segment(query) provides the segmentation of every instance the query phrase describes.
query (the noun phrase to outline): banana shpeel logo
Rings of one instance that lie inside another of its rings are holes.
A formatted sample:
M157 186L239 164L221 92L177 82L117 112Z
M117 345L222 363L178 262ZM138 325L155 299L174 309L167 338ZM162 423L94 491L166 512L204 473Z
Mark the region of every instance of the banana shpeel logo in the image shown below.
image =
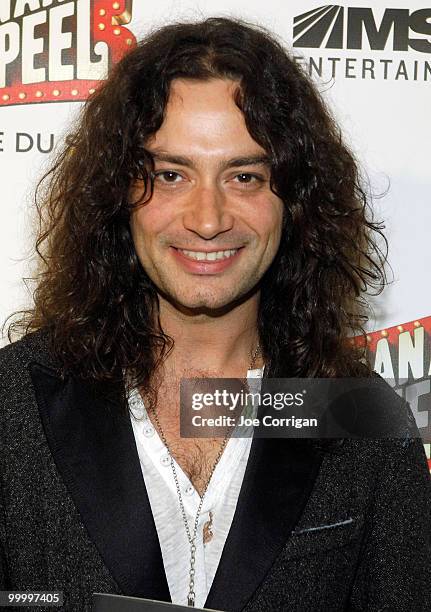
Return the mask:
M118 62L125 53L137 44L135 37L125 26L132 20L132 0L14 0L0 0L0 106L51 102L84 100L93 93L101 80L105 79L110 66Z
M368 334L366 338L358 337L351 341L363 346L365 340L368 356L375 371L388 380L398 394L409 402L422 438L427 442L426 447L431 470L430 450L431 432L431 315L424 318L377 331Z

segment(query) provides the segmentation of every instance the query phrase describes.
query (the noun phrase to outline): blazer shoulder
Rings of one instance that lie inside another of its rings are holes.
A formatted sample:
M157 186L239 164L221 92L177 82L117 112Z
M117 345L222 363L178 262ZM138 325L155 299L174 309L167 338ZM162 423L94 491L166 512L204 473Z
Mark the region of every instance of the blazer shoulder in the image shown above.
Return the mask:
M368 447L374 457L372 462L379 461L378 456L382 452L382 458L399 447L403 448L412 444L414 440L421 442L421 436L409 403L384 379L376 374L370 377L345 379L340 381L340 386L335 386L328 412L328 420L339 438L349 439L354 446L356 442L359 459ZM340 439L340 448L344 445Z
M352 402L356 419L356 424L361 426L360 429L375 434L383 434L383 437L390 437L391 432L396 438L398 433L402 438L405 425L410 428L412 415L408 402L396 392L389 382L375 372L371 377L357 380L352 379L347 396Z
M56 368L56 362L50 347L50 335L47 330L43 329L25 335L20 339L5 346L0 349L0 385L3 387L9 387L13 380L23 372L33 362L37 362L52 368Z

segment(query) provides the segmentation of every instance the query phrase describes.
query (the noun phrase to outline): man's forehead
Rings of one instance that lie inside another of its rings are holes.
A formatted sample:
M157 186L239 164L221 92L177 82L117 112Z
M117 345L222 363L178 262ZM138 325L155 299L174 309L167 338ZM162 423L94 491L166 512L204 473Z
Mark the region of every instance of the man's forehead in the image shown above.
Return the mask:
M241 88L240 83L230 79L217 77L203 79L183 78L176 78L172 80L169 87L168 104L183 105L185 101L188 102L196 100L196 91L202 95L206 92L211 92L210 97L214 99L214 93L218 93L236 105L235 100L238 92Z
M249 166L270 166L271 162L270 157L258 147L254 148L248 148L231 155L227 155L225 150L211 149L213 150L194 151L193 155L182 152L180 148L167 149L159 147L147 147L148 151L153 158L155 162L164 162L189 167L199 166L203 159L213 160L219 166L222 168Z
M191 119L198 124L203 123L225 121L236 122L240 124L244 124L244 116L242 111L236 103L236 95L239 85L235 82L224 79L197 80L193 79L175 79L171 84L164 114L164 120L171 120L186 121Z
M237 85L230 81L219 79L201 81L182 79L172 85L178 88L179 94L165 110L164 119L160 128L147 139L146 147L154 156L157 161L165 161L186 166L194 166L200 163L209 163L224 166L247 165L268 163L267 153L254 139L248 130L243 113L236 105L232 96L232 87ZM179 96L182 100L179 104L175 103Z

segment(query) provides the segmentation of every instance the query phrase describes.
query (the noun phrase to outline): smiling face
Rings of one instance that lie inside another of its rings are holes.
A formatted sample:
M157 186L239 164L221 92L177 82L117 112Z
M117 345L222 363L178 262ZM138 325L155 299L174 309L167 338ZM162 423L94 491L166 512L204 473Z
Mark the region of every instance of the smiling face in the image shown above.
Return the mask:
M257 300L258 291L252 292L273 260L280 242L283 207L282 201L270 190L270 168L265 150L253 140L246 127L243 115L233 100L237 85L229 80L216 79L204 82L178 79L172 83L164 121L160 129L146 142L146 148L153 154L155 165L154 193L150 201L132 212L130 223L135 248L141 264L158 289L162 299L167 299L182 310L192 311L196 309L212 310L232 306L246 296ZM143 196L142 183L138 181L132 186L130 196L134 201Z

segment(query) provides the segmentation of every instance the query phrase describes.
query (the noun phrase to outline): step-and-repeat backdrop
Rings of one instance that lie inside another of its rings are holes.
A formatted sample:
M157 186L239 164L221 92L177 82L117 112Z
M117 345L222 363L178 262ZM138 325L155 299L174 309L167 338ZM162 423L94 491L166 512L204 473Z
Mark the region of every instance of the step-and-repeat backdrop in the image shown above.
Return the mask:
M368 345L378 373L393 380L396 390L409 400L422 431L431 429L430 346L431 322L431 286L427 280L431 218L430 194L431 88L431 0L355 0L327 6L316 0L204 0L195 2L186 0L0 0L0 161L1 185L0 232L0 268L1 290L0 318L4 321L8 315L31 302L31 288L22 281L30 274L29 259L33 251L34 187L85 100L116 61L144 35L155 27L182 19L197 19L211 15L237 16L266 26L287 43L296 59L313 78L332 108L368 176L375 194L386 194L374 201L377 216L386 221L392 282L373 303L373 316L369 325Z

